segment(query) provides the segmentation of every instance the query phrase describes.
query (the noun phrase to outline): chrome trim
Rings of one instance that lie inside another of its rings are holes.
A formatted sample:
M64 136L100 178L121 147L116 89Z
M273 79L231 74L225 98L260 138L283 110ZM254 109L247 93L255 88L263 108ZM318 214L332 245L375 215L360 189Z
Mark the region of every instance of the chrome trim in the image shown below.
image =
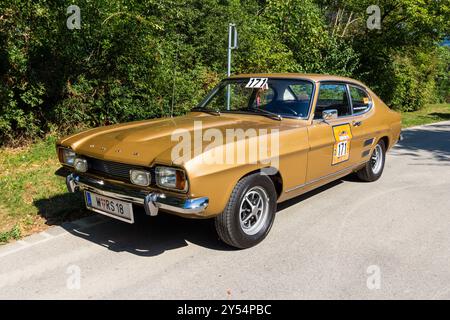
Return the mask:
M80 191L84 191L84 190L108 197L114 198L122 201L129 202L142 205L144 202L142 198L131 196L126 195L108 191L102 190L91 186L84 183L79 182L77 185Z
M372 171L375 175L379 173L382 167L383 161L384 161L383 156L382 150L380 144L377 144L375 147L371 157L371 165Z
M75 177L71 174L70 175L66 177L66 185L69 192L72 193L73 193L79 190L77 183L78 182Z
M105 185L104 181L86 177L83 177L73 173L66 177L66 183L68 191L72 193L78 191L85 190L102 195L123 201L145 206L144 207L147 215L154 216L158 214L159 209L165 210L171 212L183 214L198 214L204 211L207 207L209 203L209 197L191 198L186 198L171 196L161 192L151 192L139 190L131 190L118 187L109 186ZM105 190L109 188L112 190Z
M156 216L158 214L158 210L157 201L158 198L156 194L150 194L146 196L144 200L144 207L147 214L148 215L152 216Z
M320 93L320 85L323 83L339 84L344 85L346 86L347 90L346 90L351 110L350 109L351 113L352 114L343 116L338 117L339 120L342 119L359 116L363 115L369 112L373 109L374 109L374 104L373 99L368 90L364 87L360 85L350 81L346 80L322 80L318 82L319 86L319 95ZM350 86L355 87L364 91L368 96L370 101L369 104L369 108L364 111L356 113L353 113L353 104L351 100L351 96L349 88ZM314 107L314 112L317 105L317 100L316 103ZM312 121L317 120L322 120L320 119L314 119L314 116Z
M239 221L241 229L244 233L251 236L256 234L260 232L266 222L268 217L269 207L269 198L266 191L262 187L256 186L249 190L245 193L240 204L239 211Z
M322 180L336 176L347 171L350 171L368 162L366 161L364 161L360 163L346 168L330 174L320 177L310 181L296 186L285 191L285 193L288 193L303 187L313 184Z
M167 198L165 194L160 194L156 193L152 195L156 196L156 201L152 203L157 207L161 209L178 213L185 214L197 214L205 210L209 203L209 197L194 198L190 199L185 199L170 197Z
M348 93L350 97L350 101L352 110L352 115L354 116L358 116L367 113L372 109L374 104L373 99L369 92L365 88L360 85L355 84L351 83L347 83L348 91ZM365 92L367 95L369 99L369 107L365 110L361 112L354 113L353 107L353 103L350 90L350 87L355 87L353 88L359 89Z

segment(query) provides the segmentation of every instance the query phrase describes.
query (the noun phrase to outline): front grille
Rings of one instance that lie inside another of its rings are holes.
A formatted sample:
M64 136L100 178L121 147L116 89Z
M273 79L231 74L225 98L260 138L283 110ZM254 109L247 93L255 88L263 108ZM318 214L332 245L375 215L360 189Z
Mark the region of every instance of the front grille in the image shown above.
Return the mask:
M96 159L94 158L87 158L88 164L88 172L104 176L105 175L109 177L128 182L130 182L130 170L135 169L149 169L133 165L120 163Z

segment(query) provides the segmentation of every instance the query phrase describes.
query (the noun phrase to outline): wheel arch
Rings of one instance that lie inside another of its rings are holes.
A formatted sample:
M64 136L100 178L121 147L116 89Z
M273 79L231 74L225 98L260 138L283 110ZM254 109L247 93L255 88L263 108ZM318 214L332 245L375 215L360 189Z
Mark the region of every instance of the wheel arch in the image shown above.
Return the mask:
M387 151L390 147L389 143L390 143L389 137L385 135L378 139L378 143L379 141L383 141L385 145L385 151Z
M279 170L273 167L267 167L265 168L258 169L247 173L241 177L238 181L239 181L248 176L254 174L260 173L260 174L268 176L272 182L274 186L277 193L277 199L281 196L283 188L283 180L281 174ZM270 170L270 172L276 172L273 174L269 174L262 172L265 170Z

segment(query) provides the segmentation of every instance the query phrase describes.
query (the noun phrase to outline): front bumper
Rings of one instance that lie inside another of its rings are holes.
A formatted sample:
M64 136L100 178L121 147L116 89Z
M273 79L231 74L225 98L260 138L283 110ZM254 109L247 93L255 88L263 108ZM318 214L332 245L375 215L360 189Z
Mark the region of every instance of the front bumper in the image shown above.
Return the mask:
M203 212L209 204L209 200L207 197L195 198L187 198L177 197L160 192L149 192L141 190L132 190L106 183L102 180L83 176L72 173L66 177L66 183L68 191L72 193L79 191L85 190L116 199L144 206L146 214L155 217L160 209L170 212L186 215L197 215Z

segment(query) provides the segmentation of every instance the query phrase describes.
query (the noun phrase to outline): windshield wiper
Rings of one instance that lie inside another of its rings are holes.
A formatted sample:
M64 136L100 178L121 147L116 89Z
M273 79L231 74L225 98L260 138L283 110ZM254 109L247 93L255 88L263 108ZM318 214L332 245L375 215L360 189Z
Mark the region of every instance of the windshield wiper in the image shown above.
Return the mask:
M222 115L221 114L219 110L213 110L205 108L194 108L190 111L197 111L202 112L213 115L218 116Z
M247 107L249 108L240 109L244 111L256 112L269 117L276 120L280 121L283 119L281 115L262 109Z

